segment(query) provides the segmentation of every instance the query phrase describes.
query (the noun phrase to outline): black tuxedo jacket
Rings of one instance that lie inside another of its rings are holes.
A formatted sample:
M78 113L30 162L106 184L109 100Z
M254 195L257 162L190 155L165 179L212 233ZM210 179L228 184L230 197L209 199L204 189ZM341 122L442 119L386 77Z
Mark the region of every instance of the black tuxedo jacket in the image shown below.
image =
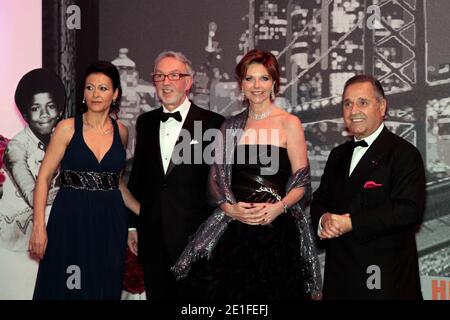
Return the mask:
M348 142L333 149L326 164L319 188L314 193L311 208L311 214L315 231L322 213L329 212L339 214L350 213L353 230L337 238L323 241L326 249L323 299L421 299L421 294L415 233L422 220L425 200L425 177L422 158L418 150L411 144L384 128L380 134L366 152L350 176L348 176L353 149L352 143Z
M189 131L191 138L196 141L187 141L178 139L177 144L181 143L189 149L183 149L184 154L190 154L191 163L176 164L171 161L166 174L164 173L159 142L160 117L162 108L145 113L138 117L136 125L136 145L133 165L128 185L131 192L141 204L140 217L130 219L130 226L135 226L138 230L139 261L143 264L146 277L151 276L158 282L158 270L167 270L167 263L173 265L188 242L188 237L194 233L199 225L211 214L212 210L207 204L206 197L207 178L209 173L209 165L205 163L203 158L199 156L211 141L202 141L203 134L207 129L219 128L224 119L221 115L201 108L192 103L182 128ZM196 130L197 136L194 135L194 121L201 123L202 130ZM162 257L168 255L170 262L164 261ZM198 162L193 163L195 155Z

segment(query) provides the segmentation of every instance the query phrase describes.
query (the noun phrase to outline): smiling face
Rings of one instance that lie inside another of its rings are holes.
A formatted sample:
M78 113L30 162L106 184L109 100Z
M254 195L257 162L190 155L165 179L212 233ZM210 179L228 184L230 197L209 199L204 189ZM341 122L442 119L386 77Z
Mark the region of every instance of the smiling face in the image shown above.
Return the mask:
M114 90L112 81L109 77L102 73L92 73L86 78L84 92L84 96L86 100L86 104L89 110L97 112L109 111L113 100L117 98L118 94L118 89Z
M173 110L182 104L186 97L187 93L191 87L193 82L192 76L184 76L177 80L171 80L166 76L163 81L154 82L155 84L158 96L161 101L168 110ZM179 60L173 57L166 57L159 61L155 67L154 74L162 74L167 75L173 73L189 74L189 73L185 64Z
M57 106L55 103L53 98L49 92L35 94L32 99L32 104L27 113L27 121L31 130L38 136L43 136L50 135L58 119L59 111Z
M268 71L262 64L257 63L253 63L249 65L241 84L243 93L248 100L250 104L254 104L261 105L270 103L270 95L272 88L273 84L273 80Z
M375 89L370 82L362 82L349 85L344 92L343 97L343 114L345 125L357 139L362 139L370 135L377 130L382 123L386 112L386 100L381 97L377 97Z

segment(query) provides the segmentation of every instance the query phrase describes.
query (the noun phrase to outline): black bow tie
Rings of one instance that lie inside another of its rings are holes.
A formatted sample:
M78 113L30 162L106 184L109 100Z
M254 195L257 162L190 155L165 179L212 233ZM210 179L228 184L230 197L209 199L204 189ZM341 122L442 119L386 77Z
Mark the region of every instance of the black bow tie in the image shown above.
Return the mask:
M160 120L163 122L165 122L170 118L172 117L173 118L177 121L180 122L182 121L182 117L179 111L177 111L173 113L169 113L161 112Z
M368 143L364 140L359 140L361 141L353 141L353 148L360 147L368 147Z

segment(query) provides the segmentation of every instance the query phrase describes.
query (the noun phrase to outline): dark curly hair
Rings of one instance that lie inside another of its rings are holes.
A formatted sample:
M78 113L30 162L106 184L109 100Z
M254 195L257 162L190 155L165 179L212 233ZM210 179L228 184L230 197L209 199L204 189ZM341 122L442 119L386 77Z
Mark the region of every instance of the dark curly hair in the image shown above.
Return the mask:
M102 60L95 62L88 67L84 75L84 83L89 75L97 73L103 74L111 79L114 91L118 88L118 95L116 99L115 98L115 103L110 106L110 113L115 113L116 117L120 109L120 102L122 95L122 91L119 72L116 66L111 63L112 62L106 61ZM87 107L84 103L81 108L81 110L83 113L87 111Z
M65 108L66 94L64 86L59 77L50 70L43 68L37 68L29 72L22 77L17 86L15 93L15 102L24 119L27 120L28 111L32 104L33 98L36 94L43 93L49 93L57 107L59 114L63 112Z

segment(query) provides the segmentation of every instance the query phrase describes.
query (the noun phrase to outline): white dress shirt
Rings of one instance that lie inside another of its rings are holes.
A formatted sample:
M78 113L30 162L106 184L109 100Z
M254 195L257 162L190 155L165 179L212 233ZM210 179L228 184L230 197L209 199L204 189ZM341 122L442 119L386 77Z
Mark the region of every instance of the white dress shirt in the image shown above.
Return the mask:
M350 176L357 165L363 156L367 151L370 147L371 145L376 139L384 128L384 123L382 123L377 129L377 130L367 137L359 140L355 137L354 140L356 142L361 140L365 140L369 146L365 147L358 146L354 148L353 152L350 166L349 175ZM322 222L323 215L322 215L319 221L318 229L318 233L319 237L322 230L322 226L321 222Z
M163 106L163 112L168 113L173 113L179 111L182 118L181 122L179 122L173 118L170 118L165 122L160 121L160 128L159 132L160 136L160 146L161 156L164 172L165 174L168 168L175 145L191 105L191 103L187 97L186 98L183 103L173 111L169 111L166 107ZM135 231L138 229L134 228L128 228L129 231Z
M351 161L349 173L349 177L351 175L356 166L367 151L376 138L378 137L384 127L384 123L382 123L378 128L377 130L367 137L363 139L367 142L368 146L364 147L358 146L354 148ZM355 138L354 142L361 141L359 140Z
M163 106L163 112L168 113L173 113L179 111L182 117L182 121L179 122L173 118L169 118L166 122L160 122L160 128L159 132L160 136L160 143L161 157L163 165L164 171L166 173L170 162L173 151L175 145L185 120L190 108L191 104L187 97L182 104L174 110L170 111Z

